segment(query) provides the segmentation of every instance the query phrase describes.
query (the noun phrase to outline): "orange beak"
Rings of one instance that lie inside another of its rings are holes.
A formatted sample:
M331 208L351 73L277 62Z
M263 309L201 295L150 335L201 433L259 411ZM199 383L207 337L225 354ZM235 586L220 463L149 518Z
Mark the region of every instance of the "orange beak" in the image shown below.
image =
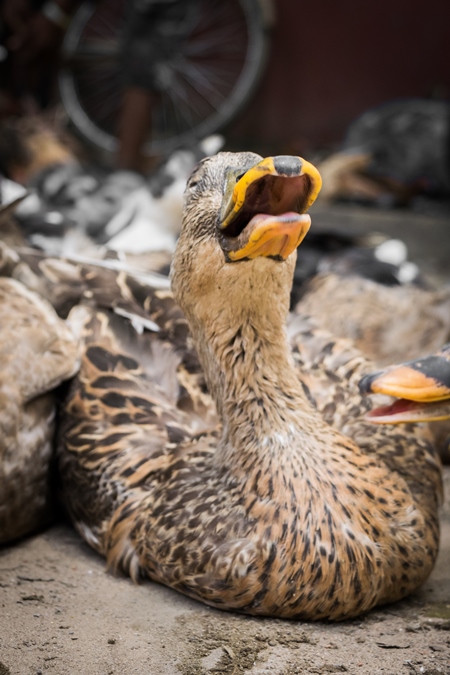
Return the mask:
M398 399L393 404L374 409L367 415L369 420L378 423L394 423L410 421L430 421L446 419L450 418L450 351L447 346L440 353L388 368L383 371L364 376L359 383L361 393L378 393L392 396Z
M236 183L227 202L224 206L219 227L222 234L221 243L230 261L255 258L261 256L285 260L299 245L307 233L311 223L310 217L305 213L315 200L321 188L321 176L313 165L299 157L279 156L266 158L248 170Z

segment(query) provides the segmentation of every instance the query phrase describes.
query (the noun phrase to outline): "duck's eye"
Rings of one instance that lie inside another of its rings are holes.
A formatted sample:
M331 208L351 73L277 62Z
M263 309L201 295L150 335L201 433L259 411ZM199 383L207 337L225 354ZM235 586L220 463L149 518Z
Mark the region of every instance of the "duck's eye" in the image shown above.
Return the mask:
M201 181L201 169L202 165L206 163L210 158L206 157L199 161L193 168L189 178L187 182L187 188L193 188L197 186Z

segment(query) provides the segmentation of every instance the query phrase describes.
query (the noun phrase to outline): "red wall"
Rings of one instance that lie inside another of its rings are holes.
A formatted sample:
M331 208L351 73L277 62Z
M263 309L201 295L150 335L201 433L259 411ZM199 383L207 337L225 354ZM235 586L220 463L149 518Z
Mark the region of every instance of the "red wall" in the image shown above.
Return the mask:
M436 95L450 99L450 0L317 0L311 3L300 0L274 0L276 17L268 63L261 85L248 107L231 129L228 137L230 145L273 148L286 152L302 152L341 140L348 124L367 108L394 98Z

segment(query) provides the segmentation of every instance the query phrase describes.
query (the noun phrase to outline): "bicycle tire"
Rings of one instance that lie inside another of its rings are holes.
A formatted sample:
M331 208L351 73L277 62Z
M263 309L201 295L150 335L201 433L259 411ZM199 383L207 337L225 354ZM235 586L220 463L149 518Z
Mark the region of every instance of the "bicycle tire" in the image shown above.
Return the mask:
M216 3L206 2L209 12L199 14L200 19L187 38L181 62L195 65L190 71L185 67L185 85L180 84L181 78L175 81L177 86L160 95L161 102L152 113L151 139L144 145L144 155L162 156L179 147L188 146L198 140L223 129L247 103L259 82L266 63L270 23L266 0L222 0ZM59 75L59 87L61 100L71 122L84 139L106 153L115 153L118 143L114 128L123 87L120 83L120 72L118 60L120 31L122 26L124 0L103 0L99 3L84 2L75 15L67 31L62 49L62 63ZM207 110L196 120L183 128L174 129L169 117L170 105L164 98L165 94L172 99L173 115L181 128L178 109L182 109L181 97L188 92L196 106ZM227 65L235 68L231 75L234 79L229 85L223 70ZM227 31L217 23L221 16L231 17ZM208 88L218 100L222 99L218 105L207 100ZM188 72L196 74L198 92L188 78ZM96 26L102 26L103 35L95 35ZM89 100L95 100L97 108L90 107ZM237 68L238 57L242 59L241 67ZM112 104L107 111L108 99ZM223 86L223 91L219 91L219 85Z

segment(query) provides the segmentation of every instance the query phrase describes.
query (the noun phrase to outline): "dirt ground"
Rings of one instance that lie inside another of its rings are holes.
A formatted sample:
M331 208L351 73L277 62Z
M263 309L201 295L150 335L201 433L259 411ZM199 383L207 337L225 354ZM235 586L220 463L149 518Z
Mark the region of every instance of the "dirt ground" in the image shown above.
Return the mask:
M105 571L104 561L87 547L67 523L59 523L42 533L0 551L0 675L146 675L306 675L347 672L351 675L450 675L450 466L445 469L446 499L442 509L442 542L438 562L431 576L418 593L402 602L378 609L357 620L335 624L294 622L251 618L212 610L163 587L148 583L136 587L129 579L115 577ZM411 256L439 281L449 278L449 219L397 213L382 214L343 207L332 211L317 208L315 223L348 225L354 230L377 229L405 239L410 246Z

